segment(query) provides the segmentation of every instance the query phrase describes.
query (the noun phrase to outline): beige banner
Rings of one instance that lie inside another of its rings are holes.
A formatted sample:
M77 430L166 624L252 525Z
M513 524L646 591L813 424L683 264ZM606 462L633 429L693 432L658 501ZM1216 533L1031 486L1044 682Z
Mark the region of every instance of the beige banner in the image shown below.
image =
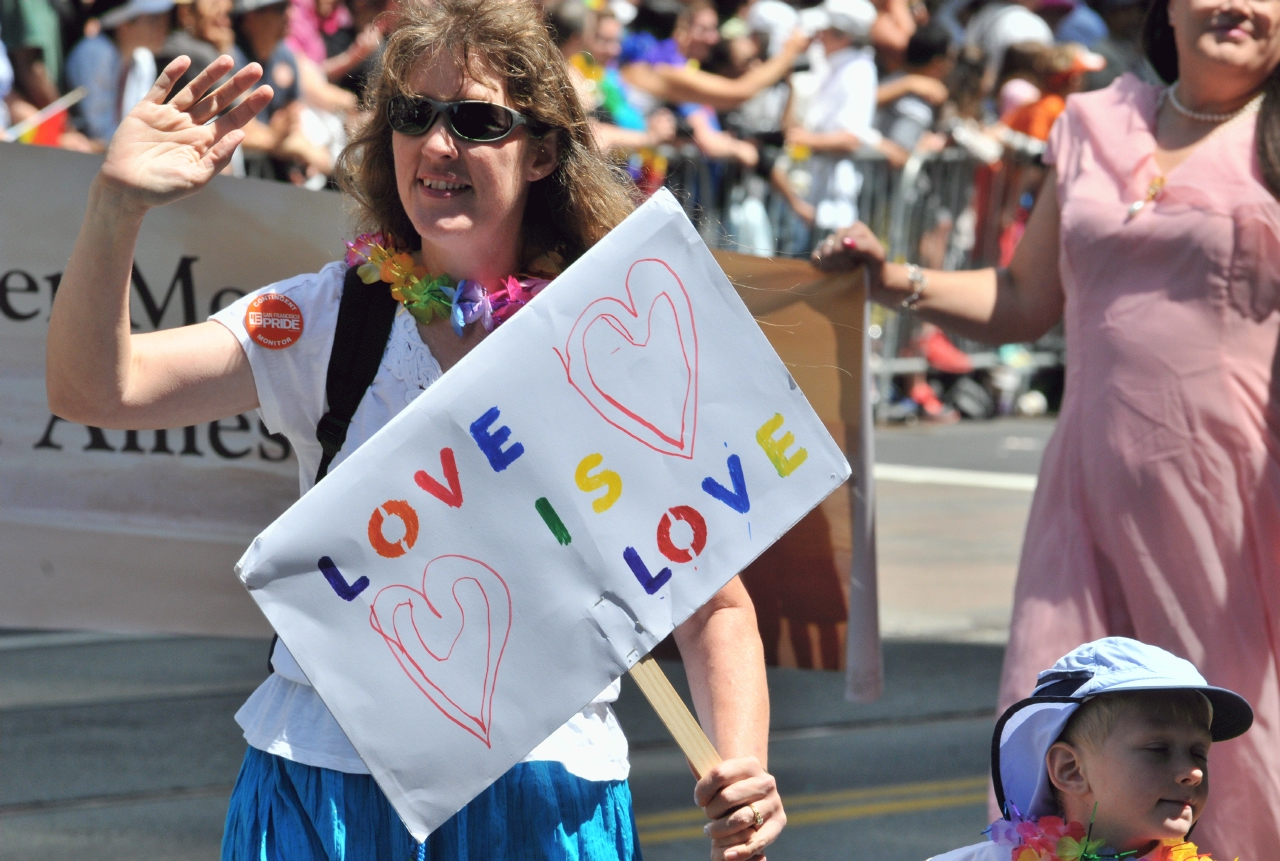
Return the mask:
M50 305L84 212L88 190L101 158L47 148L0 143L0 548L0 627L266 635L270 628L231 570L251 539L298 496L297 466L286 441L268 436L254 413L197 426L159 431L100 430L66 422L49 414L44 385L44 350ZM255 287L319 267L342 254L346 222L340 197L256 180L218 178L202 194L148 215L136 253L130 310L136 332L196 323Z
M262 635L271 630L231 571L250 540L297 497L297 467L286 440L268 436L254 413L168 431L101 430L68 423L49 414L44 387L44 345L51 302L79 225L99 158L46 148L0 143L0 548L0 627ZM864 297L844 280L814 282L808 263L719 254L718 259L854 467L856 476L743 573L758 610L770 664L848 670L851 697L873 699L881 689L874 551L863 353ZM148 215L136 254L131 307L134 329L141 332L197 322L256 287L319 267L341 255L349 224L340 197L262 181L219 178L202 194Z

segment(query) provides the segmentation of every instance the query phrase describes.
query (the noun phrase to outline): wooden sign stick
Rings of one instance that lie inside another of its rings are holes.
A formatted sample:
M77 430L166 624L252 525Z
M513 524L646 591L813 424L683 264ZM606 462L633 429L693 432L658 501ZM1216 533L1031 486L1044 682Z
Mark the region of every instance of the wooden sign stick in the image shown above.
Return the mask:
M636 682L693 767L698 779L722 760L699 724L656 661L647 655L630 669L630 674Z

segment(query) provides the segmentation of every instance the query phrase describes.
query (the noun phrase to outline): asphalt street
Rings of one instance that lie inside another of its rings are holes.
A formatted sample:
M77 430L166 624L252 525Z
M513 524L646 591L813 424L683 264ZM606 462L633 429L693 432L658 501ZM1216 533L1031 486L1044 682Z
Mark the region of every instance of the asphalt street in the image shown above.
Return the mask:
M985 770L1014 570L1034 474L1053 423L1049 421L1005 421L885 430L877 434L879 540L886 693L876 704L846 704L839 673L771 669L771 763L788 807L790 824L770 858L916 861L979 838L985 824ZM201 638L131 638L81 633L0 631L0 859L215 859L227 800L245 748L232 714L265 673L266 641ZM617 711L632 743L632 787L644 854L650 860L707 858L687 765L629 679ZM669 663L664 669L683 690L682 669Z

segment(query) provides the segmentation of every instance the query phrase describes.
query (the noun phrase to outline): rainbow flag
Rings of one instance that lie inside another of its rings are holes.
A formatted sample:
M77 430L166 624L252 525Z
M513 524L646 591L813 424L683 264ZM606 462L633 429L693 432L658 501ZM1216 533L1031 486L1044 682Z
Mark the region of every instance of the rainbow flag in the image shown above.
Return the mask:
M22 122L17 124L0 134L0 140L8 140L28 144L48 146L57 146L60 137L66 129L69 109L87 95L87 88L79 87L50 104Z

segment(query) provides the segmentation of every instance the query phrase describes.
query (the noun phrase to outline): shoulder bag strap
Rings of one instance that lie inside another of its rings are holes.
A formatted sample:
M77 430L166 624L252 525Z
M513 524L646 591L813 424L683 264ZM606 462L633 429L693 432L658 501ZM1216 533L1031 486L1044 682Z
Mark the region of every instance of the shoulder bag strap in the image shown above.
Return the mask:
M316 479L317 483L324 478L332 461L344 444L350 422L366 391L374 380L387 344L398 303L384 284L365 285L359 277L354 266L346 272L326 380L326 398L328 409L317 424L316 435L323 451Z

